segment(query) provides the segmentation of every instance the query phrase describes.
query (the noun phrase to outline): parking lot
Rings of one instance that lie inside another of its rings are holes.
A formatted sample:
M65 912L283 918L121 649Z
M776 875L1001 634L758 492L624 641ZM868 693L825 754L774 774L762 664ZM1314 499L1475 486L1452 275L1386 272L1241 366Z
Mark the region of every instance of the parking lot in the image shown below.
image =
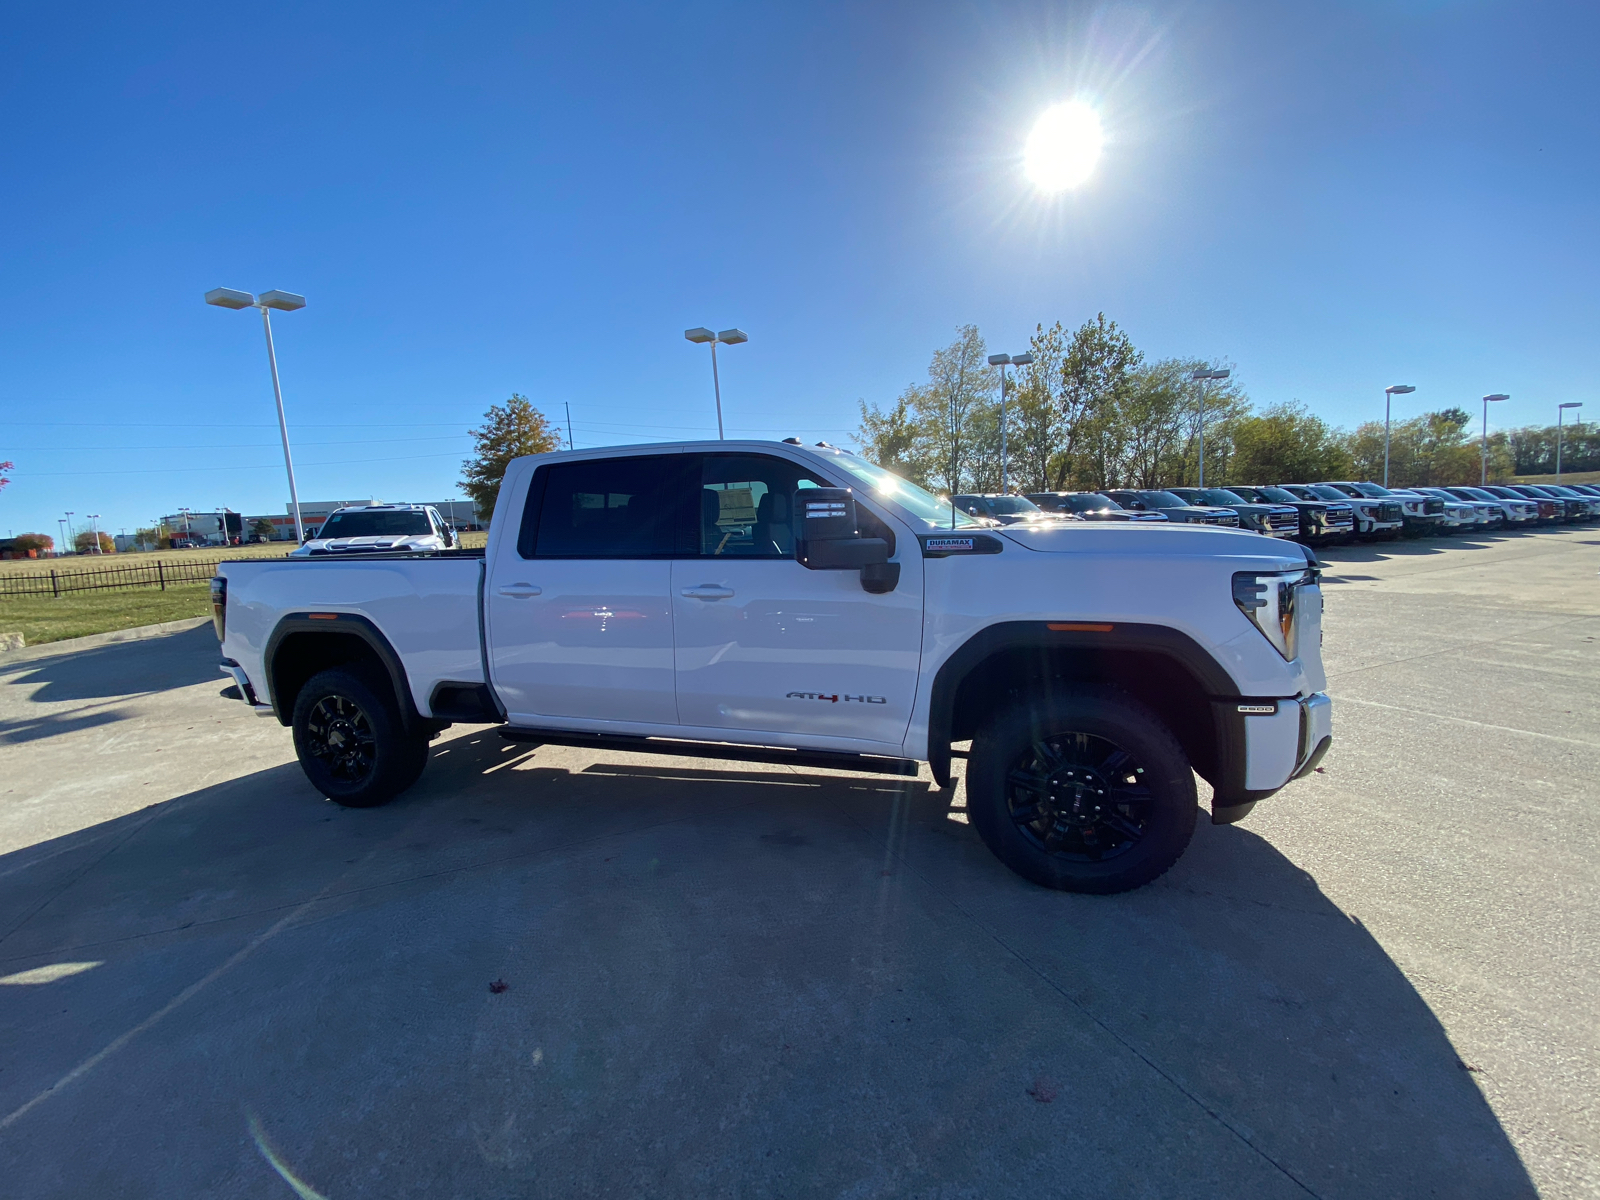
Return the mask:
M1585 1197L1600 1191L1600 902L1600 734L1593 715L1600 668L1600 529L1574 528L1327 549L1325 648L1336 740L1322 771L1290 786L1237 827L1200 826L1190 852L1157 884L1110 898L1047 892L996 862L964 822L961 797L916 780L508 744L481 726L446 732L422 783L386 809L341 810L315 795L294 763L288 731L222 699L211 628L64 653L48 646L0 657L0 1174L8 1196L762 1196Z

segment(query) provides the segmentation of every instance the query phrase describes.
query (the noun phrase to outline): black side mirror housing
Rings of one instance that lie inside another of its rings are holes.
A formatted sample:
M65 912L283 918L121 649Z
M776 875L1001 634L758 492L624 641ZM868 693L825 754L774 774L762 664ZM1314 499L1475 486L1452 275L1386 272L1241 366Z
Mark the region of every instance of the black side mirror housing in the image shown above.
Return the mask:
M863 589L879 594L893 590L898 583L899 564L889 562L888 544L883 538L861 538L853 490L846 488L808 488L795 491L792 506L796 561L810 570L860 570Z

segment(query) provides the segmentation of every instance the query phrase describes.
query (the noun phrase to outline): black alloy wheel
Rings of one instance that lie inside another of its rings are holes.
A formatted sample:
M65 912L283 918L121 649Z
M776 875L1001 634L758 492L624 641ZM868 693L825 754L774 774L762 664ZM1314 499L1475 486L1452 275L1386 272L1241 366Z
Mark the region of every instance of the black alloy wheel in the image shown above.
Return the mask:
M408 731L391 684L376 671L355 666L322 671L304 685L296 697L292 724L297 755L306 777L324 796L345 807L370 807L386 803L416 782L428 760L428 733Z
M1083 862L1101 862L1131 851L1145 836L1150 824L1152 796L1143 779L1145 772L1125 749L1104 738L1075 731L1039 739L1015 757L1007 774L1007 804L1009 816L1025 838L1047 853Z
M1105 894L1136 888L1162 875L1182 854L1192 837L1197 811L1194 776L1183 749L1161 720L1145 705L1115 688L1061 685L1054 693L1021 700L995 714L975 735L965 780L969 821L988 847L1007 866L1032 882L1059 890Z
M330 694L318 699L307 718L306 750L336 779L351 784L362 784L376 768L377 749L371 721L354 701L344 695Z

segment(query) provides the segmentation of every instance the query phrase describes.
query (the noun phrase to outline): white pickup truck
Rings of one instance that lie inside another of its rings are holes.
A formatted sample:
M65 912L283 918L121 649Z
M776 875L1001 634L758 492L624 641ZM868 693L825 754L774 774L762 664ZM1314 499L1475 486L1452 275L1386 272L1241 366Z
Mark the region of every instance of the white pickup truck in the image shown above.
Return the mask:
M1300 547L1225 528L1088 522L993 527L858 456L821 444L722 441L554 453L515 459L504 477L485 550L224 563L213 583L214 616L234 694L292 729L300 764L319 791L345 806L380 805L411 785L426 765L429 740L453 722L494 723L509 740L915 775L924 761L939 788L951 787L951 757L964 755L968 820L1000 860L1028 879L1057 889L1108 893L1159 877L1188 846L1197 812L1195 772L1213 785L1212 821L1227 824L1319 762L1331 743L1331 710L1320 659L1321 597L1315 559Z

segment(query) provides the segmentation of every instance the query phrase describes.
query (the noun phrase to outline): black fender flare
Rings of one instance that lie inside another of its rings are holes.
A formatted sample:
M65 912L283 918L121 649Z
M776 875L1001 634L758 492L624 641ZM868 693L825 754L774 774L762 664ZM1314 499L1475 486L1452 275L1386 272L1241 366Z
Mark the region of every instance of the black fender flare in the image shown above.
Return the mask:
M275 660L283 642L289 636L302 633L354 635L366 643L386 669L393 685L407 732L414 734L430 728L428 718L423 717L416 705L402 660L381 630L368 618L360 614L291 612L281 618L267 641L263 657L269 701L280 724L287 726L292 723L292 709L286 712L277 695Z
M1018 649L1065 650L1129 650L1158 653L1175 660L1195 677L1208 697L1234 701L1212 705L1214 721L1226 721L1228 729L1216 728L1219 759L1225 763L1224 774L1237 772L1242 786L1244 733L1243 717L1237 713L1238 686L1224 668L1193 639L1179 630L1159 625L1078 618L1068 621L1012 621L996 623L979 630L946 659L937 672L930 690L927 759L936 782L943 788L950 786L951 742L955 697L968 674L995 653Z

